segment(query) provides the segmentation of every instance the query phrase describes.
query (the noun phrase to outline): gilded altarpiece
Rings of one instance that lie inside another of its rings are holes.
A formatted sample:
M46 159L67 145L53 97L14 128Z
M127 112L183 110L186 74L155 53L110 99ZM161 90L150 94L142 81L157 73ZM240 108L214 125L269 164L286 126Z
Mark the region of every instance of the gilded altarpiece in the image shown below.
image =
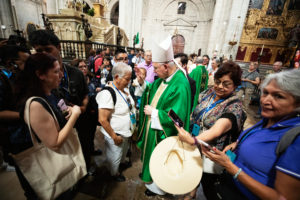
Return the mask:
M294 0L282 0L278 1L272 0L253 0L252 5L249 9L247 18L246 18L242 34L240 41L236 60L245 62L256 61L258 60L259 55L261 55L261 63L266 64L272 64L276 61L282 61L286 65L288 65L290 60L293 56L297 47L289 47L289 41L292 36L291 35L292 30L300 23L300 10L298 7L290 8Z

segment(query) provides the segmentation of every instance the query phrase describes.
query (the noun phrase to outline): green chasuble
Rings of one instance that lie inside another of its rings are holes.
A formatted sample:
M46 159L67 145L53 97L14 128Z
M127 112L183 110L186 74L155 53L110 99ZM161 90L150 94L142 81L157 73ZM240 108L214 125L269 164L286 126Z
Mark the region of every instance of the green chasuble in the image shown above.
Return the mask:
M175 112L182 120L184 123L184 129L188 130L189 128L191 96L190 86L188 81L182 71L178 70L169 82L166 82L162 79L158 79L148 86L147 87L143 94L140 107L139 125L137 146L141 149L142 154L141 159L143 163L142 174L142 180L146 182L151 182L152 180L149 169L149 164L151 155L156 145L164 139L169 136L176 136L178 133L174 125L174 124L168 116L168 111L172 108ZM144 110L144 105L154 105L158 111L158 116L160 124L163 130L151 129L151 116L145 115Z
M192 112L198 103L199 93L207 89L209 76L208 77L208 72L205 67L206 66L200 65L199 65L189 74L191 78L195 80L196 82L196 92L195 94L193 107Z

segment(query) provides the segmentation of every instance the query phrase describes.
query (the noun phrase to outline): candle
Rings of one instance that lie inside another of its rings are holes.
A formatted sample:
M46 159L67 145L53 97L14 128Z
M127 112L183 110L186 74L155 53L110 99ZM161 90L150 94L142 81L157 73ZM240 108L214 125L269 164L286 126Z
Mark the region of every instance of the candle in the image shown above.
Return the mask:
M264 43L263 45L260 53L260 55L262 55L264 47Z

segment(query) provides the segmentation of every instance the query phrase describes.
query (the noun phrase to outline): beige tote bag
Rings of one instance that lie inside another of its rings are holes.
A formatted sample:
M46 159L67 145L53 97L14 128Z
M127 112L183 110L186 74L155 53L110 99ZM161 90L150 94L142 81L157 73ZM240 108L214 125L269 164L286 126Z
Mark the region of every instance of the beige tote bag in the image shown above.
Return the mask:
M56 122L57 120L53 111L49 104L43 99L39 97L32 97L26 101L24 116L25 121L28 126L30 133L33 145L32 147L16 155L12 155L16 163L39 198L47 200L54 199L64 192L72 187L79 180L87 174L86 167L80 143L77 134L76 129L73 128L72 133L70 133L68 137L58 152L56 152L48 148L42 143L37 141L36 136L31 128L29 114L29 106L34 98L39 98L46 102L49 107Z

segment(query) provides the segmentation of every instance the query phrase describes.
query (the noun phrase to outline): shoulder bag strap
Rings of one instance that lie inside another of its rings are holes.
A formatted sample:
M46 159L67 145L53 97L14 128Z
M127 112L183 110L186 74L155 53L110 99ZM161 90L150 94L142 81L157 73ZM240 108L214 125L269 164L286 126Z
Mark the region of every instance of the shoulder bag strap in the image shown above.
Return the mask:
M296 126L285 133L280 140L276 148L276 152L277 156L279 156L287 149L289 145L293 143L293 141L298 137L296 136L300 135L300 126Z
M251 75L251 74L255 72L254 70L253 72L251 72L244 77L245 78L246 78Z
M116 102L116 94L113 88L109 86L105 86L104 89L103 87L101 91L106 90L108 90L110 93L112 97L114 104L115 106Z
M54 112L51 107L46 100L40 97L37 97L35 96L30 98L26 101L24 113L24 120L28 126L29 130L33 145L36 146L38 145L38 142L33 131L31 127L30 120L30 108L29 110L30 105L34 99L38 98L39 99L40 99L45 102L46 105L48 106L55 121L57 121L57 119Z

